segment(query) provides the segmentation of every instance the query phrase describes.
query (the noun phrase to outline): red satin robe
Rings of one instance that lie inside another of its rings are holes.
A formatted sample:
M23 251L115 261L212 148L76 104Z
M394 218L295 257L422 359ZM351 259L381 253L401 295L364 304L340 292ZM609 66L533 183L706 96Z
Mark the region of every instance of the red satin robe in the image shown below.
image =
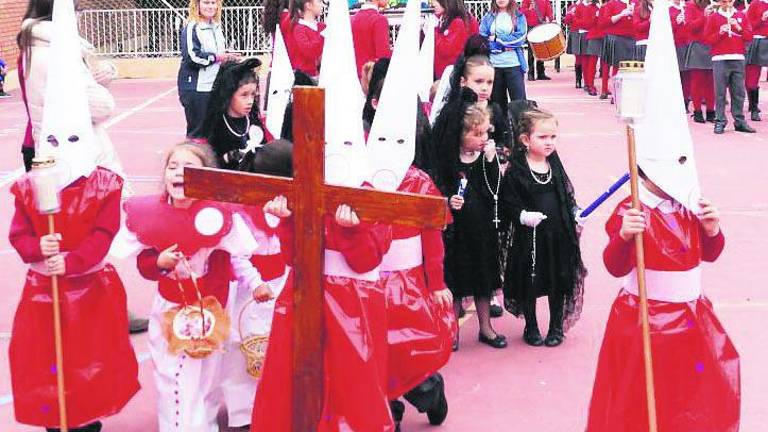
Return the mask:
M714 237L707 237L695 215L684 208L664 214L659 208L652 209L643 205L648 227L644 235L646 267L648 273L663 271L650 278L646 276L649 295L649 313L658 427L658 431L702 431L735 432L739 429L740 391L739 356L714 312L710 301L701 294L693 301L677 302L654 300L660 290L672 294L686 286L677 285L671 290L663 285L665 280L674 281L682 273L697 270L701 261L713 262L725 247L722 232ZM643 432L648 430L644 367L638 297L622 288L610 313L600 354L589 413L587 432ZM628 197L616 209L605 225L610 241L604 252L604 260L610 273L618 277L629 274L634 268L634 242L625 242L619 236L622 216L632 203Z
M444 248L441 231L435 229L421 230L417 228L393 226L393 243L386 255L382 266L381 281L387 296L388 334L389 355L388 360L388 390L390 399L396 399L415 387L446 364L450 358L452 341L457 329L456 321L451 305L447 309L435 304L431 297L432 293L446 288L443 271ZM391 269L387 266L391 254L397 253L396 244L414 238L420 239L422 251L423 264L411 268ZM415 193L424 195L443 196L426 173L411 165L397 192Z
M383 289L378 282L340 276L324 276L325 299L324 316L326 331L324 358L325 384L322 415L316 431L323 432L348 430L361 431L392 431L394 427L389 408L386 385L387 332L386 303ZM291 431L292 369L293 284L291 275L277 300L264 370L256 395L251 429L261 431ZM339 252L352 272L367 273L376 270L391 240L391 228L383 226L363 224L354 228L343 228L328 220L325 225L325 250ZM281 246L289 266L293 256L292 228L281 229ZM326 273L330 264L326 261Z
M126 298L124 287L114 267L102 262L120 225L120 199L123 181L118 175L103 168L98 168L87 178L81 177L61 191L61 211L54 216L56 232L62 234L61 251L67 253L65 260L66 274L58 277L63 344L64 373L69 427L75 427L87 424L120 411L139 389L137 360L129 339ZM18 422L37 426L59 428L59 420L55 363L51 278L30 268L14 320L9 355L15 414ZM44 260L39 243L40 237L48 233L47 218L36 211L33 187L28 177L23 177L12 186L16 209L11 224L9 239L25 263L39 263Z

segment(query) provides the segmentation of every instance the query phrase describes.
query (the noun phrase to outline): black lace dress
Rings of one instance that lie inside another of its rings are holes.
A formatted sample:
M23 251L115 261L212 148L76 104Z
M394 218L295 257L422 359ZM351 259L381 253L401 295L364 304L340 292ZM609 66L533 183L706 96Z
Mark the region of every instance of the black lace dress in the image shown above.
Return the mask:
M538 297L548 296L550 302L558 302L556 309L563 311L563 327L566 332L579 317L583 302L583 283L586 272L582 262L574 215L576 208L572 186L556 154L549 157L551 175L532 172L524 155L519 153L514 159L503 181L500 196L502 218L509 229L504 246L506 250L506 267L504 273L505 308L518 317L523 314L525 305L534 303ZM541 212L548 217L535 228L535 266L533 265L534 229L520 223L521 210Z
M446 283L456 298L475 296L488 298L501 287L501 283L498 258L498 232L494 223L494 202L493 197L487 186L483 171L483 164L488 181L493 190L497 190L499 171L497 161L487 162L484 155L480 154L477 160L471 163L461 163L458 170L468 179L464 197L464 205L460 211L452 210L453 222L446 230L444 235L446 255L444 268L445 268ZM457 193L458 183L453 189L442 191L449 197Z

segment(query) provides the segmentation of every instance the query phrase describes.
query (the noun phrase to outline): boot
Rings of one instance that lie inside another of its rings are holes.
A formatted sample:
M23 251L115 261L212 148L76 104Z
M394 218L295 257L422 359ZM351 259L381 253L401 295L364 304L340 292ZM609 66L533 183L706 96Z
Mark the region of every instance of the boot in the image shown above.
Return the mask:
M575 68L575 88L582 88L582 66L580 65L576 65Z
M404 403L398 400L389 401L390 409L395 425L395 432L400 432L400 424L403 418L405 407Z
M536 80L533 69L530 69L528 72L528 81L534 81Z
M747 90L748 102L749 110L751 114L751 121L761 121L760 111L758 105L759 89L751 89Z
M537 61L536 64L536 71L537 79L540 80L550 80L552 79L545 74L545 69L544 62L542 61Z
M706 122L707 122L716 123L715 112L713 109L713 111L707 110L706 113Z
M706 121L701 110L695 110L693 114L693 121L697 123L705 123Z
M548 333L546 338L544 341L544 345L548 347L555 347L561 345L565 339L563 328L563 318L564 298L561 296L550 296L549 303L550 315L550 319Z
M535 346L539 346L543 345L544 341L538 328L535 305L535 300L532 305L525 305L524 316L526 322L523 335L523 339L528 345Z

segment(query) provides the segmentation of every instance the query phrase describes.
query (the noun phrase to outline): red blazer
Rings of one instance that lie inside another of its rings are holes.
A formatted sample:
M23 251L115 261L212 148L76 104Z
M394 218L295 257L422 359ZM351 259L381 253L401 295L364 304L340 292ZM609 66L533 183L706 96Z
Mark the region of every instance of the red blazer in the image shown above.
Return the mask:
M692 0L685 8L685 27L687 31L689 40L691 42L698 42L708 44L705 40L704 35L704 29L706 25L707 19L702 8L698 7Z
M549 22L554 20L553 10L551 2L548 0L535 0L543 20L541 22L534 8L531 0L523 0L521 7L522 12L525 16L529 29L544 22Z
M634 38L635 36L635 30L633 26L633 21L632 16L624 17L615 23L612 22L611 18L616 15L622 12L627 6L622 0L611 0L603 6L604 11L601 14L600 20L606 35L613 35Z
M466 23L460 18L454 18L445 31L440 31L439 27L435 28L434 72L436 79L440 78L445 68L449 65L453 65L462 52L467 39L468 39L471 28L471 24Z
M752 0L746 14L753 31L753 35L768 36L768 21L763 21L762 16L768 9L768 1L764 0Z
M363 8L351 17L351 23L358 76L361 76L361 72L362 66L368 62L391 56L391 50L389 42L389 26L387 18L376 10L368 8Z
M721 14L716 12L712 14L708 17L704 33L705 40L711 47L711 56L734 54L745 54L746 43L750 42L753 38L752 29L744 13L737 10L732 17L737 20L742 28L738 33L734 28L731 34L720 34L720 27L728 22L727 18Z
M294 68L302 71L313 77L318 76L320 64L324 43L324 37L320 34L326 27L324 23L318 23L317 31L299 21L293 23L293 36L295 49L292 61Z
M563 19L563 23L569 26L571 31L577 30L574 26L575 11L578 6L578 4L572 4L567 10L565 15Z
M589 5L590 9L584 12L585 27L588 29L587 40L598 39L604 38L605 36L604 26L601 18L605 12L605 6ZM594 10L594 15L590 15L589 10Z
M675 44L676 46L680 46L686 44L690 42L689 37L688 29L687 29L685 21L681 24L677 24L677 17L683 12L679 9L673 6L670 6L669 10ZM686 8L694 7L691 5L687 5Z
M639 41L648 39L649 35L650 25L650 13L645 19L641 18L640 13L641 8L639 6L635 8L632 19L632 25L634 26L635 30L634 38Z

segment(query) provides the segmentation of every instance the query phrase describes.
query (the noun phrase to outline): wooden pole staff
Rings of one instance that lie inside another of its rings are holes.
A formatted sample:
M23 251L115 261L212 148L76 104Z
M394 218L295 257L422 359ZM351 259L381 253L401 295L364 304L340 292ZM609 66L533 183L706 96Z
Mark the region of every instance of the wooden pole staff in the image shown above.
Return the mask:
M645 270L643 240L643 234L639 233L634 236L635 244L638 291L640 300L640 316L642 328L642 335L646 389L649 428L649 432L657 432L657 425L653 368L648 308L648 299L645 281ZM641 210L638 188L638 168L636 158L636 151L634 129L628 123L627 128L627 134L632 204L634 209Z
M59 417L60 428L62 432L68 432L68 424L66 410L65 387L63 360L62 333L61 326L61 316L59 300L58 278L55 274L51 276L54 326L55 354L57 382ZM55 234L54 221L53 213L47 216L49 234Z

